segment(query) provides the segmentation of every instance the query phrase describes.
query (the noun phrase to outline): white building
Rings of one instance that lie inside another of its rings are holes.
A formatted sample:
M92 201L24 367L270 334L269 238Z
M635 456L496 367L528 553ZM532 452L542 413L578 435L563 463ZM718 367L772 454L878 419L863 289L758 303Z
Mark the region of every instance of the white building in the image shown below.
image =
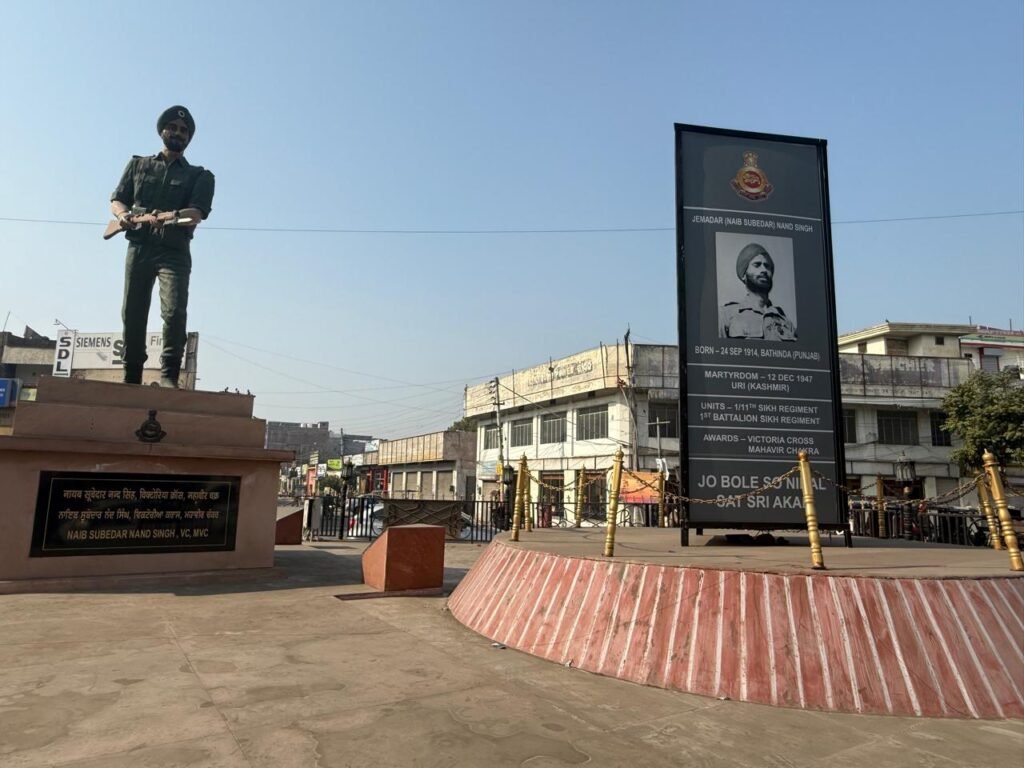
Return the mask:
M589 471L588 480L595 479L584 501L604 501L605 477L617 448L624 450L626 468L656 469L659 452L673 469L680 465L678 412L679 382L678 349L673 345L618 344L600 347L536 366L466 388L464 411L478 423L476 482L477 498L486 499L498 486L498 458L514 466L525 453L532 473L547 486L571 487L577 470ZM840 377L843 414L847 485L873 496L877 477L882 477L888 495L898 495L908 486L913 498L931 498L955 489L961 481L958 466L949 459L955 441L941 428L945 418L940 406L947 393L980 367L976 360L997 358L1003 368L1024 363L1024 334L1000 332L964 325L886 323L839 337ZM573 492L546 489L534 481L530 492L534 501L574 503ZM957 503L976 505L973 493ZM909 468L915 479L905 478Z
M577 470L588 472L587 502L602 502L606 491L604 477L618 448L623 448L626 468L656 469L659 454L673 466L679 465L678 401L679 391L678 353L673 345L628 345L620 343L586 351L466 388L464 415L477 419L477 498L486 499L498 488L499 455L505 463L516 464L525 453L532 474L550 489L533 481L530 498L545 503L574 502L572 490L553 490L572 486Z
M956 440L943 430L942 401L949 391L980 369L994 371L1024 365L1024 333L960 325L900 323L885 323L839 336L842 395L848 486L863 488L865 495L874 495L876 478L882 476L888 495L898 496L904 487L910 487L912 498L931 498L955 489L961 482L959 467L948 459ZM897 463L912 466L916 481L897 480ZM972 492L951 504L977 506L977 496ZM1010 499L1011 505L1020 505L1020 497Z
M379 439L375 462L377 466L385 468L388 495L393 498L442 499L457 499L472 498L475 484L476 433L449 430L391 440Z
M1024 380L1024 331L1009 331L987 328L979 328L974 332L960 337L960 348L962 357L971 360L978 369L992 372L1004 370L1015 370Z

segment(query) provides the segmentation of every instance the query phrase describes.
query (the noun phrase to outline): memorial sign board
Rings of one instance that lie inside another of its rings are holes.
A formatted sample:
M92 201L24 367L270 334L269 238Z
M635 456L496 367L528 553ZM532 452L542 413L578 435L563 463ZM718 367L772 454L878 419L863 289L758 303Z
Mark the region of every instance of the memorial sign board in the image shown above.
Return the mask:
M30 555L34 557L220 551L234 551L239 505L240 477L231 476L158 475L123 473L43 471L40 478Z
M804 526L804 515L798 476L787 477L777 491L748 495L796 465L798 451L807 451L813 467L831 481L844 482L836 328L825 141L676 125L676 157L681 423L688 425L682 495L704 499L735 497L726 502L690 504L690 524L763 528ZM815 478L819 522L824 528L842 525L842 502L831 483Z

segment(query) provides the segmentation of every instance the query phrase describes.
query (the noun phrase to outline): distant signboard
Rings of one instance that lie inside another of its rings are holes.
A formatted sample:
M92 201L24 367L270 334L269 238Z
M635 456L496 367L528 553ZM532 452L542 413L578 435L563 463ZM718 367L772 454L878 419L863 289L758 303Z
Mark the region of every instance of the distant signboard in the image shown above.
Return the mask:
M340 471L342 468L342 459L338 458L333 459L328 459L326 465L328 471Z
M624 504L653 504L659 502L658 491L659 471L624 471L621 478L619 501Z
M16 379L0 379L0 407L9 407L14 406L18 398L18 394L20 387L20 382Z
M67 330L60 333L57 339L52 375L56 377L70 377L73 370L119 369L123 367L123 355L124 349L123 334L119 332L99 333L80 333L76 331ZM163 333L146 333L146 351L147 359L144 365L145 369L160 369L163 348Z

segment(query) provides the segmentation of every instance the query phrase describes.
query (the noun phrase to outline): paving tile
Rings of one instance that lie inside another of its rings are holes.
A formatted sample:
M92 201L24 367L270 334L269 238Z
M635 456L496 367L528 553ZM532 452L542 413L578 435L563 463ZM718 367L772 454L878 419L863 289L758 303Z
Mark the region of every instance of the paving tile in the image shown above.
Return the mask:
M54 768L147 768L251 768L235 739L228 734L136 748L129 751L65 763L54 764Z
M0 764L6 768L45 765L124 751L148 745L227 733L226 725L173 640L146 646L123 649L113 643L108 654L6 669L0 679Z
M297 721L292 728L271 731L247 730L236 733L249 762L256 768L308 765L313 757L322 768L375 765L381 768L480 766L618 766L636 764L635 746L569 716L546 702L533 701L490 686L405 701ZM648 753L641 763L652 768L667 768L676 764L670 759Z
M367 634L300 637L296 636L251 635L240 637L202 636L184 638L180 643L211 698L233 726L265 722L288 722L300 716L351 709L469 687L486 679L480 671L452 664L450 659L427 644L417 644L409 634L392 630Z

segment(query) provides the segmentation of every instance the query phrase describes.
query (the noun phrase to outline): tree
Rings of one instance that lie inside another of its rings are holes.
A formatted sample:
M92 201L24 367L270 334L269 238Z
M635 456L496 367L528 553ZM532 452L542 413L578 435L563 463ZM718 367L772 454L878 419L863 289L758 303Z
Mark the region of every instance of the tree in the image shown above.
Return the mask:
M475 432L477 428L475 420L469 417L463 417L452 424L446 431L458 431Z
M330 489L340 496L342 481L340 477L333 475L326 475L319 479L318 484L321 493L325 490Z
M997 373L979 371L951 390L942 403L946 414L945 429L964 442L950 455L964 469L977 471L983 467L982 457L985 450L991 451L1003 467L1009 464L1024 464L1024 387L1016 373L1006 371Z

